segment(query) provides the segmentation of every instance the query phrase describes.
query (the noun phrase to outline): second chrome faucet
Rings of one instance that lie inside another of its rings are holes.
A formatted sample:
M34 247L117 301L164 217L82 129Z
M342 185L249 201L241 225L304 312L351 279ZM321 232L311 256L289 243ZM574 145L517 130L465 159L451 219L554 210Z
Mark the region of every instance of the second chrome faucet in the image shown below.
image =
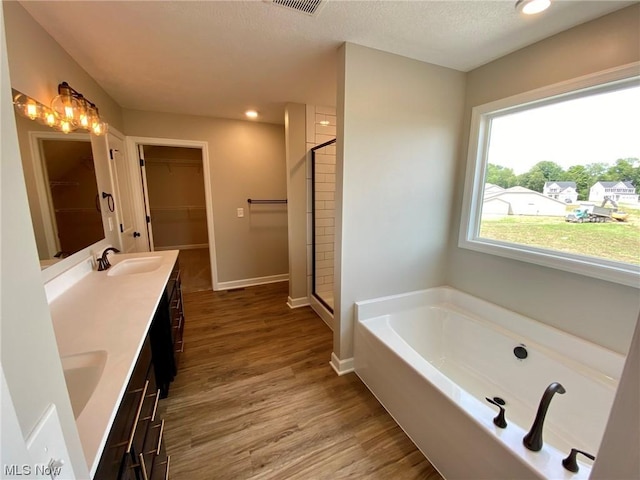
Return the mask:
M534 422L529 432L524 436L523 441L524 446L530 450L535 451L541 450L543 443L543 439L542 434L545 417L551 401L555 393L564 394L566 391L564 387L559 383L553 381L546 389L541 399Z

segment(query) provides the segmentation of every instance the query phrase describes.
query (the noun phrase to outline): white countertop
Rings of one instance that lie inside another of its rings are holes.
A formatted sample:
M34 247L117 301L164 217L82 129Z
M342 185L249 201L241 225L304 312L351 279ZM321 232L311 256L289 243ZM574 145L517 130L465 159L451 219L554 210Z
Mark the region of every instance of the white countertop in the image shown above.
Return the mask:
M107 438L121 400L157 307L178 255L178 250L128 254L110 254L109 259L112 265L125 259L159 255L162 259L160 267L152 272L118 276L107 276L108 271L90 271L49 303L60 357L68 355L97 350L106 350L108 354L104 371L94 392L82 412L76 420L80 438L91 477L95 474Z

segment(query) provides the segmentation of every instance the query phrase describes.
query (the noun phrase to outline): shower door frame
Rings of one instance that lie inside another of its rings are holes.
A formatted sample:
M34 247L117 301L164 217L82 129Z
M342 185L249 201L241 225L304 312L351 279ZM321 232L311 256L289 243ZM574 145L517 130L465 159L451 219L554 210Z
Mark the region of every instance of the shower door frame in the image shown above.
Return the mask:
M311 148L311 210L312 262L312 289L311 293L314 299L316 300L333 315L334 310L316 291L316 194L315 190L316 174L316 165L315 158L316 150L323 148L336 143L336 138ZM335 276L335 268L334 270L334 278ZM334 286L335 284L335 277L334 279Z

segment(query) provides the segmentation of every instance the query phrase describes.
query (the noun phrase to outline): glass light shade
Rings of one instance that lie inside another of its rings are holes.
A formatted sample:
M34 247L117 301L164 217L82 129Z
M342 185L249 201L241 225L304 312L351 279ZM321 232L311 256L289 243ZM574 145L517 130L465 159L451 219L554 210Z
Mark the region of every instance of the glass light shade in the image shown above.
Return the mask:
M53 98L51 105L51 108L58 117L60 119L75 124L79 123L79 116L81 108L81 103L71 95L61 94Z
M60 119L59 127L60 131L61 131L66 134L70 133L77 129L76 128L76 127L73 123L63 119L61 121Z
M42 105L26 95L19 93L14 98L14 105L17 111L22 115L33 120L39 118L41 114Z
M49 108L42 105L39 117L35 119L38 123L54 128L58 127L58 120L53 111Z
M98 136L105 135L108 129L108 124L97 118L97 122L96 120L92 125L91 129L94 134Z

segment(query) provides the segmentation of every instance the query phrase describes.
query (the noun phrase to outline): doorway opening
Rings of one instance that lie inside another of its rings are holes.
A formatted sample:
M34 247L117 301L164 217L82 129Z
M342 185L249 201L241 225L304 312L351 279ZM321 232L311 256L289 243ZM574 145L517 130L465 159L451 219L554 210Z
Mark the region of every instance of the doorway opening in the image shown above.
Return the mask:
M162 145L138 144L147 222L147 233L150 250L179 250L182 286L184 292L211 290L213 286L211 240L209 233L209 217L208 213L206 169L203 151L201 147Z

